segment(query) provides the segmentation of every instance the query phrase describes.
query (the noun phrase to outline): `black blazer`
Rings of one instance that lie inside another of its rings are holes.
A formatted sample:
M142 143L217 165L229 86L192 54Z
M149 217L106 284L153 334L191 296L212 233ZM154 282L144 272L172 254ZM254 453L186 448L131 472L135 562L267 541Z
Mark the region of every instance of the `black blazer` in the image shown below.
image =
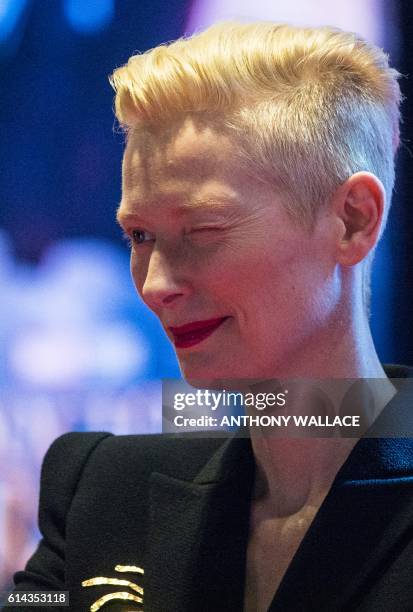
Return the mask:
M43 538L25 570L15 575L17 589L50 589L70 591L71 611L84 612L105 595L114 594L100 609L104 612L143 610L147 612L242 612L249 509L254 473L254 462L249 438L235 437L229 440L170 436L115 436L105 433L70 433L59 438L48 451L43 465L40 505L40 527ZM330 612L343 611L398 612L413 611L413 441L409 438L365 438L359 441L338 473L330 490L291 563L269 609L273 612ZM398 418L402 428L411 427L413 405L401 391L383 412L383 420ZM98 577L125 580L144 588L144 603L118 600L120 591L140 599L138 590L124 584L81 585L84 581ZM144 576L138 573L136 566L145 570Z

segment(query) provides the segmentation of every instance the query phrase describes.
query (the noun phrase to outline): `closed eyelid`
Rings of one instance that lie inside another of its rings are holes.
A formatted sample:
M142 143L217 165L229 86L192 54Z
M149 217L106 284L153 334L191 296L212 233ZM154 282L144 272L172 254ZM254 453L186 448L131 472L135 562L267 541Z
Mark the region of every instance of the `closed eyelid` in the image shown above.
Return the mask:
M215 226L203 226L199 227L195 227L190 230L192 232L198 232L217 231L222 231L226 228L223 227Z

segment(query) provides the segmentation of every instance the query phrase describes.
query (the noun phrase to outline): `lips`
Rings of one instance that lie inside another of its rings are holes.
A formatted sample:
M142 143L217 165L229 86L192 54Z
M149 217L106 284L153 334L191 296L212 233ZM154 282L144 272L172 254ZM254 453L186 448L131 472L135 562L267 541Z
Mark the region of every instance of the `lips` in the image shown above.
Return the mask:
M176 348L185 348L196 345L211 335L228 317L217 318L189 323L178 327L168 327L173 336L174 344Z

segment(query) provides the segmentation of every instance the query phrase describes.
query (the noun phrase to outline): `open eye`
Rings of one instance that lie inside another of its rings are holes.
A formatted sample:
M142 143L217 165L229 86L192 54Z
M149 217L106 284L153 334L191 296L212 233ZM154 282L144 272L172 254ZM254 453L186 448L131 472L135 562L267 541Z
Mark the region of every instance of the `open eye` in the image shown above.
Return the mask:
M151 233L144 230L138 229L136 229L131 232L131 240L132 244L139 245L146 243L151 242L155 239L154 234Z
M127 243L130 249L134 246L138 246L150 243L155 240L155 236L151 233L144 230L138 229L127 231L123 231L123 238Z

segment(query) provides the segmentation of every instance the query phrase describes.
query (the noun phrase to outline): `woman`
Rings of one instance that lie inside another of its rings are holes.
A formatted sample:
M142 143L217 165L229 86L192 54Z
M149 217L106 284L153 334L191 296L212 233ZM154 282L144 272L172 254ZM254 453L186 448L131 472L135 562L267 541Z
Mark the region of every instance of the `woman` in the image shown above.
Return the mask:
M128 134L123 164L122 200L116 218L131 241L131 271L138 294L159 318L176 351L183 375L193 386L231 389L249 381L381 379L373 416L409 414L407 402L387 377L408 377L408 369L382 369L368 326L370 263L387 218L394 179L394 155L397 148L400 94L396 74L382 51L351 34L329 28L305 29L267 23L248 24L224 23L193 37L135 56L113 74L117 118ZM43 540L24 571L16 575L17 589L69 590L72 610L218 611L335 610L412 610L412 447L410 440L332 437L236 436L228 440L197 436L113 436L103 433L63 435L50 449L43 465L40 519ZM309 403L309 389L300 387L291 408L301 414Z

